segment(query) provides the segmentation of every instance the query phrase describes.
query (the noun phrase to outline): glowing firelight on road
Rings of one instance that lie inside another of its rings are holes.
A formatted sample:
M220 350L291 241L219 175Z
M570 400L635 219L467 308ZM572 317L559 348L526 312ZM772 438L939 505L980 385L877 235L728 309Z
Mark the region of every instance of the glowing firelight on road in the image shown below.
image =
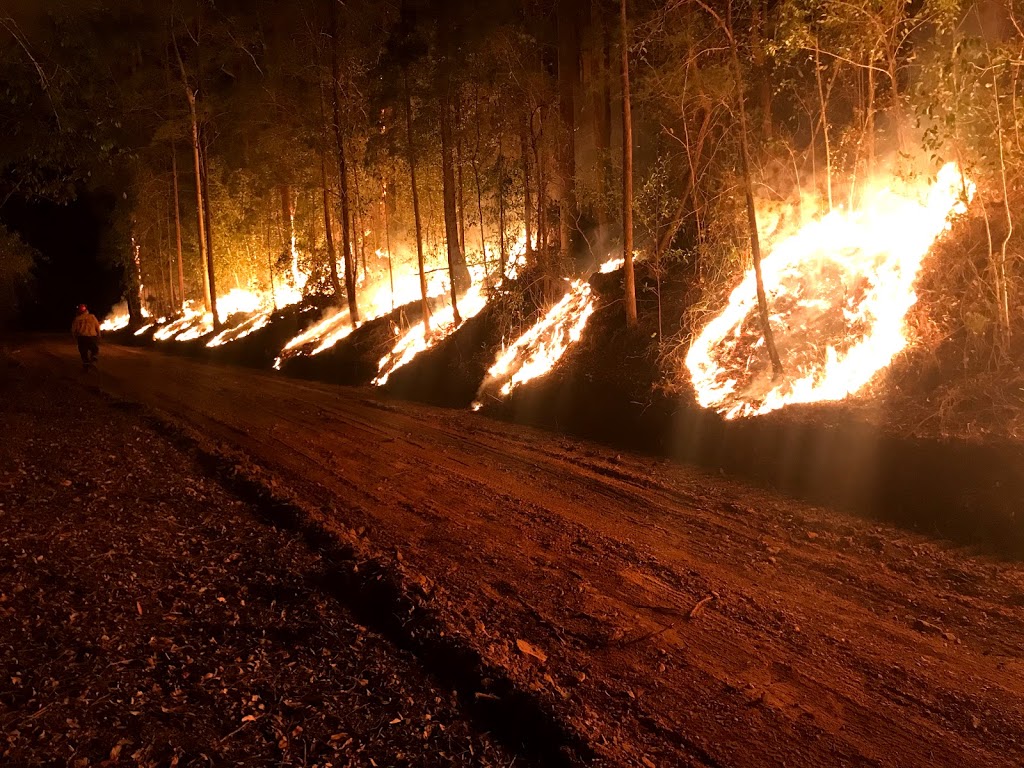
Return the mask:
M789 404L842 400L860 390L907 345L904 317L916 301L913 285L927 252L955 215L964 212L976 186L961 175L955 164L949 163L940 170L934 184L879 189L857 210L836 210L777 241L762 265L772 328L785 373L773 379L757 309L755 277L751 269L732 293L725 309L704 328L689 350L685 360L700 406L716 409L727 418L768 413Z

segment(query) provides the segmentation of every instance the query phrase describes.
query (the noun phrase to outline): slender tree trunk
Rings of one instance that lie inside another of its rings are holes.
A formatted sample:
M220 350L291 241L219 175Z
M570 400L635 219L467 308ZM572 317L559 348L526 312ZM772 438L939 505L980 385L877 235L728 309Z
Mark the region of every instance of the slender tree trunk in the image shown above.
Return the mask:
M638 324L633 258L632 185L632 132L629 75L629 51L626 0L620 0L621 44L621 64L623 111L622 109L623 131L623 233L624 283L627 327L635 328Z
M204 197L200 154L201 152L196 102L197 94L189 85L187 73L175 38L171 38L179 66L180 74L189 109L197 204L197 222L200 257L202 269L205 310L212 313L214 300L209 277L212 272L207 246Z
M692 194L693 181L692 177L688 177L688 190L680 197L679 204L668 224L658 237L657 242L655 256L655 262L659 264L661 259L664 254L670 247L678 232L687 211L687 203L690 199Z
M318 218L315 213L318 203L316 192L310 191L310 203L309 207L310 213L306 218L308 230L307 235L309 245L308 247L311 251L315 251L318 238Z
M997 120L997 133L996 138L999 149L1000 175L1002 185L1004 209L1007 222L1007 229L1002 241L997 269L999 277L997 294L999 306L1000 323L1003 327L1004 353L1009 344L1012 328L1007 282L1007 247L1014 233L1014 225L1010 198L1007 181L1007 167L1004 150L1004 131L998 82L996 71L992 71L992 78L995 112Z
M130 289L127 293L127 300L130 320L133 327L143 325L143 288L142 284L140 247L136 233L137 225L133 216L130 223L129 235L130 241Z
M271 234L272 228L272 206L268 205L268 209L267 224L265 232L265 245L267 256L269 282L273 306L275 312L277 311L273 251Z
M421 292L423 322L426 337L430 335L430 318L427 285L425 274L424 261L422 228L415 170L415 154L413 142L412 110L407 71L403 69L403 77L407 131L407 157L410 171L412 199L416 237L419 276Z
M347 169L340 111L339 89L340 85L340 70L338 56L338 49L340 42L338 38L337 3L332 0L330 10L333 123L339 167L344 270L346 293L350 315L350 320L353 326L360 320L356 291L356 274L349 228L350 217L349 212Z
M462 131L455 130L455 151L458 197L459 227L459 239L461 251L466 254L467 250L465 237L466 225L464 194L463 170ZM458 117L460 124L462 114L460 93L457 88L454 99L454 115Z
M189 105L194 166L197 213L198 240L203 279L204 304L207 312L212 311L212 296L209 275L209 256L207 250L205 212L200 154L199 131L195 103L195 97L186 82L185 87ZM184 69L181 76L185 77Z
M353 178L355 201L354 221L355 223L355 233L358 238L359 253L359 257L363 274L364 283L368 280L365 247L365 228L363 224L362 209L359 182L359 164L356 160L353 165Z
M168 305L167 292L169 285L168 276L165 270L162 236L162 212L157 205L157 213L150 227L149 239L152 245L152 251L154 255L157 269L157 289L155 295L155 309L157 315L165 314L165 309Z
M295 242L295 228L294 224L295 206L291 192L291 187L287 181L279 185L279 190L281 205L283 248L292 261L293 280L297 281L297 271L296 254L294 246Z
M498 158L498 183L497 194L499 225L499 243L500 277L504 279L506 272L507 255L506 240L506 228L504 191L505 187L505 158L503 152L503 134L499 137Z
M867 76L868 80L866 104L865 129L865 136L867 159L866 167L868 176L874 173L875 165L875 106L876 90L874 64L875 56L873 50L868 60Z
M611 137L612 123L611 106L612 102L611 25L607 20L602 20L602 41L600 87L595 89L599 103L596 109L597 117L598 183L598 199L597 218L601 244L607 244L611 238L610 231L611 225L609 220L610 204L609 200L611 184L610 179Z
M895 53L888 57L888 69L891 86L890 95L890 103L891 119L897 152L904 152L903 112L897 72L897 61Z
M732 31L731 20L727 32L730 40L731 56L734 72L739 122L742 168L750 238L760 318L765 339L775 378L783 374L783 368L770 325L767 301L762 275L760 246L753 190L745 100L744 85L737 47ZM731 13L731 2L729 8Z
M208 149L204 139L202 146L201 163L202 167L203 207L203 214L205 221L205 228L208 278L210 291L210 309L214 331L221 331L221 323L217 309L217 298L214 267L214 255L212 229L212 221L209 196L208 173Z
M337 266L337 257L334 239L332 217L332 207L330 201L330 186L327 168L327 156L328 136L330 130L326 114L324 93L322 80L318 75L318 81L320 93L320 103L321 119L323 127L320 150L325 236L329 265L329 278L332 288L334 303L341 307L342 293Z
M167 209L161 211L162 230L161 235L162 252L165 257L168 293L168 304L163 314L168 315L173 314L175 306L179 305L181 299L176 295L174 273L174 260L171 245L171 230L170 213Z
M479 88L475 92L476 142L473 155L473 170L476 190L478 214L478 222L481 246L481 254L483 259L485 280L488 270L488 260L486 246L485 228L482 213L482 195L479 168L479 160L481 137L480 119Z
M547 211L547 181L545 159L542 143L542 136L537 139L535 147L535 158L537 169L537 249L540 261L544 266L546 279L550 279L547 248L548 244Z
M579 25L578 0L558 0L557 9L558 44L558 76L560 127L560 139L557 143L559 174L559 219L560 251L563 264L568 264L577 251L579 236L579 215L576 190L575 147L576 118L575 113L575 88L579 75L579 46L577 30Z
M761 104L761 126L762 134L767 138L771 138L773 134L772 111L772 91L764 42L765 34L764 27L767 17L767 0L754 0L751 4L752 18L750 27L752 63L756 74L757 89Z
M816 38L815 43L815 67L820 109L821 123L823 135L826 160L826 179L829 210L833 209L832 174L830 139L829 132L830 128L827 113L827 102L823 85L820 56L820 48Z
M525 249L526 263L532 267L534 261L533 236L531 225L532 207L530 193L530 166L528 136L530 132L528 118L524 116L520 133L524 204L524 210L523 214L526 243Z
M551 278L547 247L547 223L546 219L547 181L544 162L545 158L542 145L543 137L543 110L538 109L537 114L540 125L537 134L533 133L531 120L531 139L537 173L537 196L536 207L537 225L536 246L537 258L544 274L545 292L549 291Z
M387 187L387 181L382 175L381 184L381 209L383 225L385 233L385 243L387 256L391 303L391 310L394 311L395 303L392 255L390 241L390 228L388 212Z
M183 266L182 243L180 211L178 177L176 159L176 147L172 141L172 164L174 207L174 216L176 240L177 266L178 290L178 297L180 301L180 308L184 311L185 305L184 274Z
M457 296L467 290L471 283L469 274L459 242L459 232L456 205L455 175L453 165L453 142L451 132L450 102L447 93L447 81L440 103L441 110L440 125L442 160L442 171L445 235L451 286L451 295L455 320L457 324L462 322L457 307Z
M321 150L321 168L325 238L328 252L330 283L331 283L334 301L340 304L342 292L337 269L337 260L333 232L328 177L326 163L326 149Z
M194 101L190 103L192 110L193 151L197 209L198 237L203 279L204 301L206 311L212 312L213 302L212 286L209 278L210 272L210 256L208 252L208 240L206 234L207 224L205 220L206 214L201 165L198 129L195 116Z

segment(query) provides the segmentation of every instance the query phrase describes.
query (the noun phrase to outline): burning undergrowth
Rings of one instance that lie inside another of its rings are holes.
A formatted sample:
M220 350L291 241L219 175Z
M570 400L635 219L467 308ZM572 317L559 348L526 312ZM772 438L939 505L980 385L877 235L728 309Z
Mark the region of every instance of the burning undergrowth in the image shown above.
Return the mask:
M286 341L277 352L274 367L287 375L348 385L368 385L377 374L379 359L393 342L397 331L422 320L422 301L416 300L400 306L380 316L369 319L353 328L346 309L331 309L318 321ZM440 299L430 300L440 304Z
M622 301L623 269L595 273L581 285L573 284L561 301L552 306L532 332L528 328L521 342L504 349L506 356L511 349L516 362L501 376L492 375L482 384L478 401L482 412L540 426L554 426L592 438L640 446L662 439L663 428L650 431L638 428L637 417L657 395L663 376L658 318L660 308L665 336L674 336L682 331L682 320L690 299L690 274L679 268L662 277L660 288L649 264L637 263L637 291L640 325L634 332L626 328ZM577 328L578 314L570 322L553 324L554 333L535 333L556 317L562 317L558 307L584 299L589 308L587 321ZM546 370L534 369L528 362L544 349L557 351ZM519 370L524 381L503 395L501 391L512 379L508 371ZM664 410L654 409L655 421L664 424ZM494 359L492 369L503 361ZM537 344L534 335L547 343Z
M515 388L549 372L571 346L579 341L590 317L595 310L595 300L589 280L576 279L560 285L563 294L560 300L555 302L531 325L511 343L504 346L481 383L473 408L479 411L486 399L499 400L510 396ZM623 264L623 259L610 259L599 267L598 274L607 274L617 271Z
M916 301L914 285L931 244L949 227L950 218L966 209L975 189L951 162L942 169L933 184L891 184L868 193L859 209L838 209L776 239L762 263L770 326L782 363L781 371L774 370L759 315L754 272L750 269L721 312L708 323L693 342L685 359L699 405L716 409L728 418L763 414L791 404L841 400L861 390L906 347L905 316Z
M399 396L439 405L463 408L469 406L476 396L480 385L497 356L526 329L534 325L542 316L545 303L542 288L543 282L535 272L527 271L514 280L507 280L499 287L492 288L486 304L475 314L434 344L427 353L414 356L409 362L393 371L384 386L386 391Z

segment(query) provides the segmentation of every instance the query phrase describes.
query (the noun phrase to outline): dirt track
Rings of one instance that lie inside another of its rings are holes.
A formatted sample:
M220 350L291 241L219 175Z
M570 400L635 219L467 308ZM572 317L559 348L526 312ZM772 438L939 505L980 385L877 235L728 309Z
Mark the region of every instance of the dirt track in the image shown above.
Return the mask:
M1024 566L982 557L896 529L834 514L698 470L456 412L385 401L366 391L306 383L258 372L209 365L135 349L104 347L99 374L84 381L115 396L140 402L201 435L208 445L235 448L339 533L362 528L371 545L401 561L402 570L426 584L431 606L451 632L544 701L609 762L626 765L793 766L1020 766L1024 759ZM68 343L26 345L17 355L25 365L45 365L79 378Z

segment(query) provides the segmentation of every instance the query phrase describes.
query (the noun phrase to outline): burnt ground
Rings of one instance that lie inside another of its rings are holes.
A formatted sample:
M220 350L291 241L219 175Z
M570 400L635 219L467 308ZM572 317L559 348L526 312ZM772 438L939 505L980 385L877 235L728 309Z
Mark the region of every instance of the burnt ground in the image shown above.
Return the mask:
M329 549L312 549L299 531L274 524L265 511L224 489L190 456L152 428L129 403L113 402L75 381L34 366L10 367L0 358L0 647L0 763L6 766L61 765L472 766L530 765L473 724L453 688L427 674L412 654L396 647L353 611Z
M487 702L540 738L546 759L643 766L1017 766L1024 763L1024 566L884 523L820 508L716 473L459 412L383 400L374 392L292 380L262 372L217 366L147 351L107 346L98 375L82 383L110 396L141 403L154 428L195 452L218 477L262 495L268 514L295 518L300 529L353 552L342 565L354 593L373 596L379 622L433 670L459 668L458 685L468 700ZM65 341L27 344L16 355L27 369L77 376L73 351Z

